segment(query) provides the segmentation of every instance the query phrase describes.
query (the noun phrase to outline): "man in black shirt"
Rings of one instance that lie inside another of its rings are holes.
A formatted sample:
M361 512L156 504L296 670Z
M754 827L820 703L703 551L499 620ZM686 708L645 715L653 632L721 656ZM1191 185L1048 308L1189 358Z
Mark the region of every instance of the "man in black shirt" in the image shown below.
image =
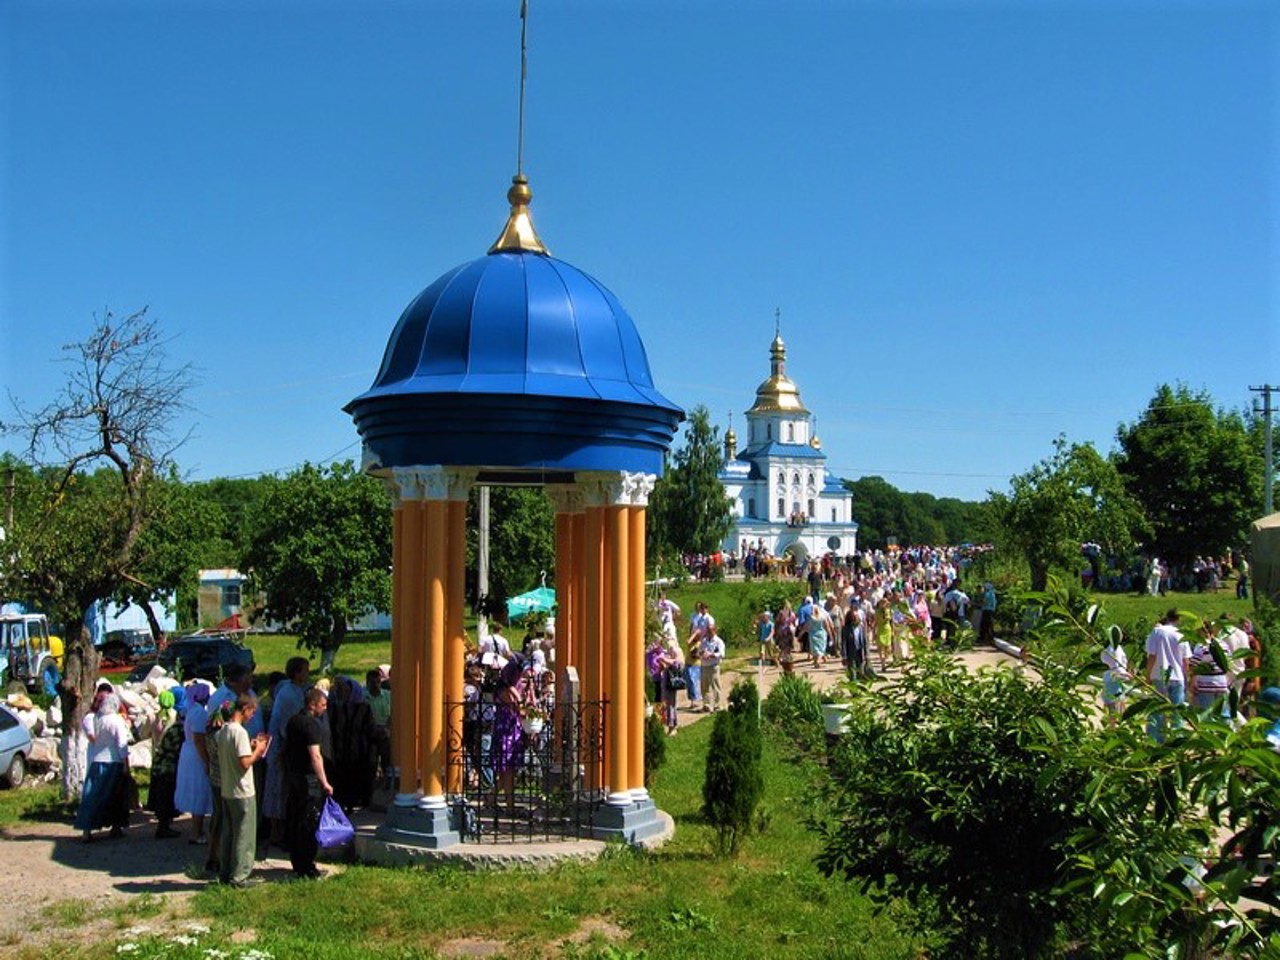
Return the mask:
M299 877L318 878L321 874L314 863L318 847L315 835L325 796L332 795L333 790L325 775L324 765L320 750L321 732L318 719L327 709L327 696L323 690L314 687L305 692L304 709L289 720L286 726L284 756L287 790L286 804L287 836L293 870Z

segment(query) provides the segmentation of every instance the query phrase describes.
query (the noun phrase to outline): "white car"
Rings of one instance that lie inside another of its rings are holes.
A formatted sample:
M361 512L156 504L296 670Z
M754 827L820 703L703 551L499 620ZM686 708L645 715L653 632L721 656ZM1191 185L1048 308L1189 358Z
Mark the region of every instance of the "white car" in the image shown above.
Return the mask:
M27 761L32 749L32 741L29 730L16 713L5 704L0 703L0 779L11 787L18 787L25 781Z

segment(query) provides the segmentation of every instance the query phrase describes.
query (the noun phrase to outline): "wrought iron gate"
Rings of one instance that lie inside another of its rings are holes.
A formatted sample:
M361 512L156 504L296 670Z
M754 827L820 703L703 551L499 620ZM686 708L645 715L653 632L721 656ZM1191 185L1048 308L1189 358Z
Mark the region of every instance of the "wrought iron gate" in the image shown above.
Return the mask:
M557 703L546 718L521 718L512 710L486 696L477 702L446 702L447 730L451 731L446 748L446 787L456 826L464 842L510 842L590 837L597 807L603 800L604 748L607 701L569 701Z

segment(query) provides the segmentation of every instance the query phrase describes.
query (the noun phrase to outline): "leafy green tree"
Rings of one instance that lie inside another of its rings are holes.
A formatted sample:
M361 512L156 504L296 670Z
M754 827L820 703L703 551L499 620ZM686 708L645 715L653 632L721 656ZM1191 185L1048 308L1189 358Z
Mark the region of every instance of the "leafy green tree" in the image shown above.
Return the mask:
M718 429L712 425L709 410L700 404L692 410L685 428L684 441L671 457L663 477L658 480L650 500L648 515L649 552L652 557L668 554L711 553L719 549L733 524L732 505L718 476L723 463L723 458Z
M66 372L56 399L36 410L15 401L14 420L1 425L4 433L23 437L26 445L24 460L34 468L22 474L10 548L16 560L8 578L11 592L61 621L65 636L64 675L60 690L64 718L64 794L77 796L84 775L69 739L76 736L98 674L98 655L84 626L84 612L95 601L123 595L148 584L161 544L147 530L164 498L164 478L183 439L170 433L191 382L191 367L169 365L164 335L144 309L120 319L107 311L84 341L65 346Z
M1140 508L1126 490L1115 468L1089 444L1070 444L1061 436L1054 441L1055 453L1010 481L1010 494L991 493L990 505L1000 527L999 546L1025 556L1030 568L1032 590L1045 590L1050 569L1059 568L1074 573L1081 559L1081 545L1087 541L1097 542L1107 554L1126 554L1146 526Z
M246 559L253 585L266 594L261 617L290 625L299 635L299 647L321 650L321 669L331 669L336 652L344 641L350 621L371 610L388 610L391 597L391 517L389 496L381 482L356 470L349 460L326 468L307 463L282 479L273 479L253 521L254 533Z
M252 540L254 517L271 484L271 477L248 478L217 478L191 485L194 494L204 501L208 509L215 511L221 520L215 543L210 545L211 553L207 560L208 567L241 567Z
M877 475L844 482L854 497L854 515L859 524L859 542L864 548L883 549L891 536L901 545L956 544L981 540L981 505L952 498L936 498L930 494L921 492L904 493Z
M224 521L219 506L202 498L196 489L182 482L173 469L168 476L155 479L150 499L148 521L139 539L137 567L110 597L118 603L137 605L147 618L153 636L159 641L161 628L151 606L153 602L169 605L188 597L194 600L199 570L204 567L218 565L220 533Z
M1114 461L1130 493L1143 507L1152 529L1151 550L1174 563L1188 563L1200 554L1215 553L1246 543L1248 524L1261 513L1264 462L1260 446L1252 437L1243 417L1235 411L1215 409L1208 393L1165 384L1160 386L1137 421L1118 427L1119 450Z

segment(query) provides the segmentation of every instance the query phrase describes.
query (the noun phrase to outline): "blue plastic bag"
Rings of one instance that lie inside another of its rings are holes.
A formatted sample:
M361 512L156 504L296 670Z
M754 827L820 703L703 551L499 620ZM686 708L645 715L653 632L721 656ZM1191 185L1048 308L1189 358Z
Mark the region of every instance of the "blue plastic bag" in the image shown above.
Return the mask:
M354 837L355 830L339 804L329 795L322 809L316 833L316 842L321 849L330 849L350 843Z

